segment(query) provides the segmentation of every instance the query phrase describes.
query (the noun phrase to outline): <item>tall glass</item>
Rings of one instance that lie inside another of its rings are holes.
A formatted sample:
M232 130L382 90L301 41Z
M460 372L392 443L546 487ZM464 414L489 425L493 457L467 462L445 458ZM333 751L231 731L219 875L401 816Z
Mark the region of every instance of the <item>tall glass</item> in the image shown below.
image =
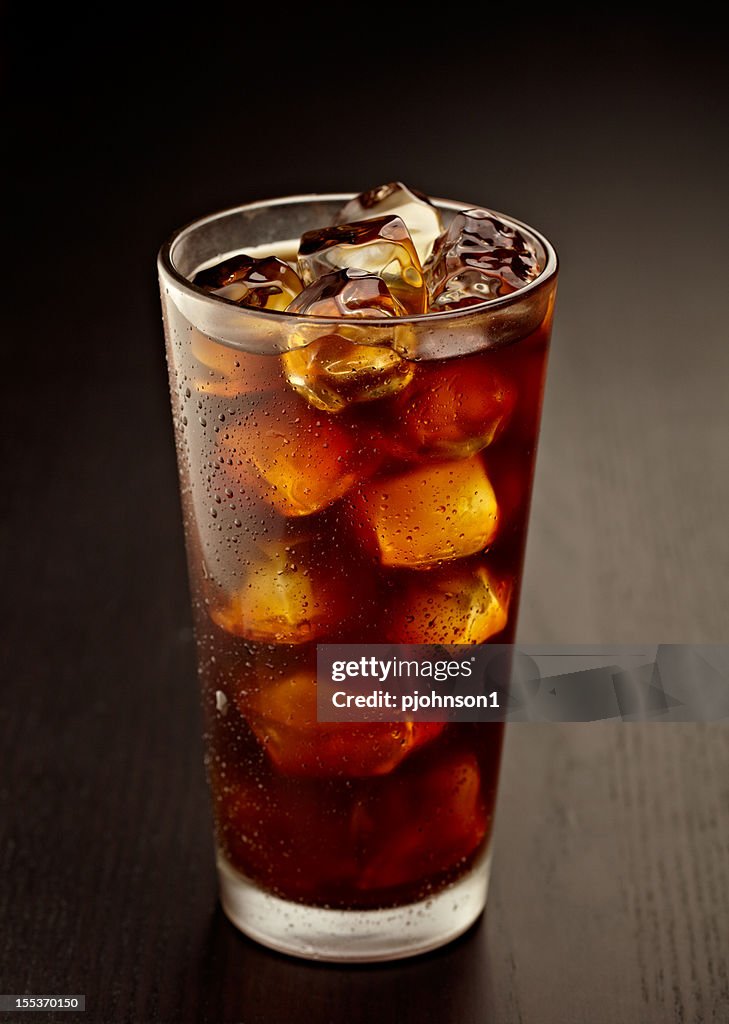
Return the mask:
M226 914L243 932L269 946L297 956L344 961L394 959L433 949L465 931L484 909L503 726L491 723L318 723L316 712L316 647L319 642L510 643L514 637L545 368L556 286L557 260L551 245L537 232L503 215L533 243L544 270L522 290L478 306L434 315L344 321L243 308L218 300L190 283L196 271L235 253L293 255L301 233L332 222L349 194L294 197L244 206L197 221L177 233L160 251L159 270L206 734L207 766L214 808L221 897ZM352 358L377 369L378 394L331 409L322 396L312 344L334 333L354 343ZM436 201L446 224L465 204Z

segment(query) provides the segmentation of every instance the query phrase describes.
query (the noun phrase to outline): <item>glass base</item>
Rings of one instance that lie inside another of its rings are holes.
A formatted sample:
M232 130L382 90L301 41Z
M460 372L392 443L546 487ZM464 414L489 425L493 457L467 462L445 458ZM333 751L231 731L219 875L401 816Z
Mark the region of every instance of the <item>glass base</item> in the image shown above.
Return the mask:
M487 850L468 874L431 897L415 903L388 909L364 910L334 910L304 905L274 896L262 890L234 869L219 855L218 866L222 907L228 918L244 934L267 947L292 956L321 961L360 963L402 959L434 950L463 934L478 918L485 906L490 868L490 857Z

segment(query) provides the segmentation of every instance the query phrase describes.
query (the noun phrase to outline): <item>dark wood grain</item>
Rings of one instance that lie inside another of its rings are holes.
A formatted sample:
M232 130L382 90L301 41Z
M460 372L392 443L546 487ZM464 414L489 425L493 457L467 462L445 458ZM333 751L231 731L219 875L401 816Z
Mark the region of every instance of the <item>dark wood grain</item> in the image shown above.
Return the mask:
M338 1024L342 1021L455 1024L726 1024L729 1017L729 731L726 725L522 725L508 729L488 911L460 942L414 962L358 968L310 965L273 954L245 940L227 923L217 905L175 470L153 262L158 243L178 224L213 209L274 193L367 186L399 175L433 193L479 200L531 220L555 238L563 267L527 564L521 632L523 642L726 642L729 617L729 483L725 307L728 159L719 47L700 27L614 18L611 23L561 20L550 12L527 27L514 16L500 24L508 45L485 44L457 103L449 93L462 67L462 51L426 39L418 66L383 68L379 94L428 95L427 115L357 135L351 124L372 122L372 101L363 85L339 95L308 42L305 113L296 119L307 157L269 103L291 95L271 78L267 53L243 52L238 34L211 57L198 34L179 46L165 35L155 52L65 45L27 72L41 26L20 35L8 92L15 184L5 203L18 214L4 313L2 629L0 816L0 992L86 993L86 1015L23 1015L22 1021L83 1020L100 1024ZM230 119L235 90L266 80L268 105ZM298 68L302 43L294 32L277 36L279 58ZM188 105L167 118L165 102L173 66ZM528 71L514 79L515 47Z

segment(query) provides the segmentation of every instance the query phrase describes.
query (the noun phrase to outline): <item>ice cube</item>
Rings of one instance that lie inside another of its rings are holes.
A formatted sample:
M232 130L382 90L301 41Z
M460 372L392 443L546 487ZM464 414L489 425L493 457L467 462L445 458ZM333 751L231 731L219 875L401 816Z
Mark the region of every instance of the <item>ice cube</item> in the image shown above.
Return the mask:
M477 455L468 459L434 463L362 485L351 498L356 523L373 542L383 565L416 568L429 568L439 563L468 556L487 547L495 537L499 519L496 498L483 464Z
M405 310L393 296L383 279L366 271L355 268L347 268L326 274L313 281L292 301L288 308L289 312L336 318L365 317L369 318L392 317L404 314Z
M514 290L504 285L502 278L496 274L492 274L473 268L455 272L444 279L430 303L430 312L441 312L459 309L478 304L510 292Z
M385 216L352 223L326 227L305 233L301 239L298 258L299 273L306 286L318 278L333 271L348 268L358 269L382 278L392 295L407 313L422 314L427 310L428 295L423 276L422 267L412 240L402 219L397 216Z
M282 356L288 383L314 407L330 413L340 412L353 403L368 402L396 395L406 388L413 375L413 364L405 360L387 346L373 346L356 344L338 334L330 334Z
M507 624L510 593L509 585L499 581L484 564L471 564L451 566L426 573L413 573L404 584L390 607L388 637L391 642L413 644L482 644L503 630Z
M369 335L354 324L336 324L336 333L327 333L285 354L281 360L290 385L313 406L329 413L339 412L352 403L372 401L396 394L404 389L412 378L413 365L402 358L386 344L367 345ZM349 269L326 275L309 285L292 304L288 311L324 316L354 318L363 316L381 318L393 317L400 308L381 279L357 270Z
M411 236L422 266L431 255L436 238L442 233L443 227L439 211L424 194L399 182L392 182L364 192L347 203L337 216L337 223L349 223L393 214L402 218Z
M239 254L197 273L193 279L193 283L211 293L245 307L284 311L292 300L301 290L303 286L296 272L284 261L276 257L253 258L244 254Z
M456 214L447 230L437 241L427 273L434 308L446 308L448 303L437 304L442 292L452 290L465 299L471 298L471 292L478 284L488 292L495 287L485 278L480 283L477 277L456 277L451 290L448 280L470 268L496 279L496 295L510 294L538 276L541 269L535 249L518 229L507 224L488 211L480 209L469 209ZM480 301L493 296L493 293L483 295ZM454 300L454 307L458 307L460 300Z
M468 857L476 853L486 834L489 822L483 797L478 763L473 753L447 751L431 765L415 773L397 775L382 781L354 811L352 829L358 840L362 867L356 883L363 890L386 889L406 883L415 883L461 867Z
M300 644L318 639L345 617L351 604L349 593L338 576L323 569L313 550L310 540L304 537L261 544L249 563L242 588L212 604L210 615L214 622L228 633L251 640L275 643Z
M200 393L228 397L264 391L280 387L284 379L281 364L277 354L259 355L226 346L193 329L190 343L191 351L197 365L193 369L195 389Z
M476 453L489 445L500 435L509 419L515 404L515 390L505 376L490 366L483 355L455 360L420 364L408 391L395 402L393 413L396 433L418 455L431 458L463 458Z
M328 417L316 413L292 391L272 393L263 404L219 433L220 442L229 474L244 487L254 485L263 499L283 515L294 517L310 515L324 508L345 494L353 485L371 472L382 455L360 448L354 435Z
M405 758L441 733L445 725L439 722L406 722L396 723L368 722L346 723L317 721L316 675L313 670L302 669L279 681L263 687L254 695L244 695L238 707L277 768L288 775L330 778L342 777L359 778L383 775L393 771Z

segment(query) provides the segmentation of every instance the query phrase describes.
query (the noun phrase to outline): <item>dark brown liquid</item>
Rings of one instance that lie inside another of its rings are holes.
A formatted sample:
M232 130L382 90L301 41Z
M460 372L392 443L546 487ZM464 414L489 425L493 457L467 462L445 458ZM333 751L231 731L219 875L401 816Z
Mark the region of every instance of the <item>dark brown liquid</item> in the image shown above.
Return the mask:
M493 724L317 724L313 701L317 642L511 642L514 635L550 323L517 343L454 359L412 363L406 388L373 402L358 402L333 415L313 408L285 381L280 357L247 354L218 346L181 321L171 325L174 405L207 732L208 760L220 851L237 870L280 897L339 908L371 908L409 903L434 892L466 871L483 850L491 830L503 728ZM473 523L464 530L461 492L471 479L483 497L490 482L499 512L479 544ZM470 632L465 626L471 593L486 578L498 596L501 617L475 614ZM443 558L427 560L446 537L450 546Z

